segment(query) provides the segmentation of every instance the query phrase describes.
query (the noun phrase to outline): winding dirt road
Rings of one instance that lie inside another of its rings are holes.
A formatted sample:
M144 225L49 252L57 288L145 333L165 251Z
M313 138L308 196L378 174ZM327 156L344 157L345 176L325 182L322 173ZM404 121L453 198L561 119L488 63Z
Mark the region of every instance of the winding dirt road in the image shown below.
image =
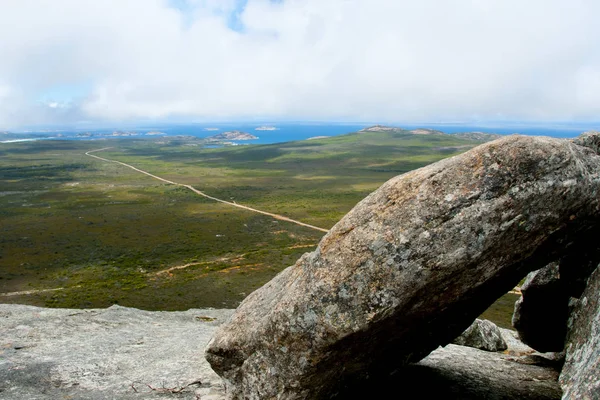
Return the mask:
M105 158L90 153L93 153L109 149L112 147L106 147L100 149L92 150L85 153L85 155L107 162L110 162L119 164L156 179L168 184L184 187L203 197L235 207L269 216L278 220L289 222L315 230L327 233L329 230L301 222L281 215L268 212L224 200L208 195L201 191L196 189L190 185L179 183L162 178L123 162L118 161Z

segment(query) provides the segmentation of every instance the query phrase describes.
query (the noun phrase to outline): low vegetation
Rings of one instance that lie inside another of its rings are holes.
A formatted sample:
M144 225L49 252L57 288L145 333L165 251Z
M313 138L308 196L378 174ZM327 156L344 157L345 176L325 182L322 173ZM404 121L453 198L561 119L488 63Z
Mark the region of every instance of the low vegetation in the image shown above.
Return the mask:
M391 177L465 151L479 143L447 135L412 135L405 132L364 132L322 139L266 145L205 148L202 139L186 138L118 139L99 141L41 141L2 144L0 148L0 293L60 288L64 289L24 295L0 295L0 301L59 307L90 308L117 304L154 310L178 310L196 307L234 307L250 292L263 284L305 252L313 250L324 233L202 198L185 188L166 184L118 164L86 157L85 151L107 147L112 148L93 154L127 163L169 180L190 185L215 197L279 214L327 229L332 226L361 199Z

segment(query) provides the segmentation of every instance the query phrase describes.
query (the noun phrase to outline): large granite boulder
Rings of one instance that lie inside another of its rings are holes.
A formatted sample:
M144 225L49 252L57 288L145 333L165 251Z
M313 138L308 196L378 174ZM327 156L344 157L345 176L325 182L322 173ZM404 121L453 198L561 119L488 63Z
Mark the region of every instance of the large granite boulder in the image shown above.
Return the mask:
M324 236L316 251L306 254L264 286L245 299L228 322L219 329L207 347L206 356L214 370L224 378L230 399L310 399L330 398L350 382L391 373L401 366L421 359L437 347L448 343L466 329L477 316L528 273L558 259L583 237L596 234L599 216L600 158L594 150L565 140L515 135L482 145L468 152L392 179L362 201Z
M503 338L499 327L489 320L476 319L463 333L452 341L453 344L476 348L482 350L494 352L503 351L507 349L507 344Z
M566 344L566 358L560 377L560 381L563 391L563 399L600 399L600 266L589 278L587 287L575 306L570 318Z

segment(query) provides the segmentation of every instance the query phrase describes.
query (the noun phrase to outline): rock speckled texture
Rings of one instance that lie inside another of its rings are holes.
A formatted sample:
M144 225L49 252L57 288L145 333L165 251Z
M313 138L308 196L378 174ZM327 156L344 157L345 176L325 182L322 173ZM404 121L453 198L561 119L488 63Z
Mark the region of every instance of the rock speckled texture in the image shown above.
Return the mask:
M48 309L17 305L0 305L0 400L42 400L71 399L76 400L179 399L224 400L225 396L221 381L202 358L206 339L234 310L191 310L184 312L151 312L121 307L99 310ZM342 398L347 399L390 398L389 393L399 393L408 398L432 398L485 400L494 399L560 399L560 391L554 370L523 362L534 351L516 340L516 332L502 329L502 334L509 346L507 354L485 352L459 346L440 348L416 365L411 365L391 376L377 377L350 389ZM182 393L172 393L162 387L183 389ZM201 385L182 386L200 379ZM421 382L424 378L429 384L424 386ZM146 384L158 389L152 391Z
M569 329L566 345L566 360L560 376L560 382L564 392L564 399L580 399L593 400L600 399L600 267L589 278L587 287L574 309L569 321Z
M486 320L476 319L462 334L453 340L453 344L470 347L493 352L502 351L507 349L507 345L502 336L500 329L493 322Z
M163 388L180 389L190 383L200 380L201 384L190 385L177 395L177 399L197 399L199 394L203 400L224 399L224 390L221 380L210 368L203 355L204 347L218 325L231 314L232 310L190 310L183 312L151 312L116 306L105 309L80 310L70 309L50 309L27 306L0 304L0 400L17 400L84 399L89 400L112 399L172 399L176 396Z
M383 376L410 362L417 362L437 347L448 343L466 329L477 316L529 272L557 259L582 237L596 234L600 187L600 158L594 150L565 140L515 135L482 145L466 153L392 179L362 201L323 238L315 252L308 254L244 300L227 324L219 328L207 350L207 358L215 371L225 379L229 397L235 399L312 399L327 398L343 389L346 384L373 376Z

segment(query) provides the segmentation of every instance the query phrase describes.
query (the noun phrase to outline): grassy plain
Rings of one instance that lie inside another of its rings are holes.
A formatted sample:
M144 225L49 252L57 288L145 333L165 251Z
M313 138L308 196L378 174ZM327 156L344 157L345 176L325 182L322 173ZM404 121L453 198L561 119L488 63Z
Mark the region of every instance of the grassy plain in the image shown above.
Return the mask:
M249 293L266 282L305 252L313 250L323 233L205 199L184 188L166 184L118 164L101 161L84 155L86 151L111 146L108 150L93 154L127 163L169 180L190 185L210 195L295 219L328 229L365 196L391 177L462 152L479 143L446 135L421 136L395 132L353 133L324 139L274 144L203 149L203 140L190 138L117 139L100 141L43 141L0 144L0 293L45 289L65 288L61 290L0 297L0 301L59 307L103 307L113 304L156 310L175 310L196 307L234 307Z

